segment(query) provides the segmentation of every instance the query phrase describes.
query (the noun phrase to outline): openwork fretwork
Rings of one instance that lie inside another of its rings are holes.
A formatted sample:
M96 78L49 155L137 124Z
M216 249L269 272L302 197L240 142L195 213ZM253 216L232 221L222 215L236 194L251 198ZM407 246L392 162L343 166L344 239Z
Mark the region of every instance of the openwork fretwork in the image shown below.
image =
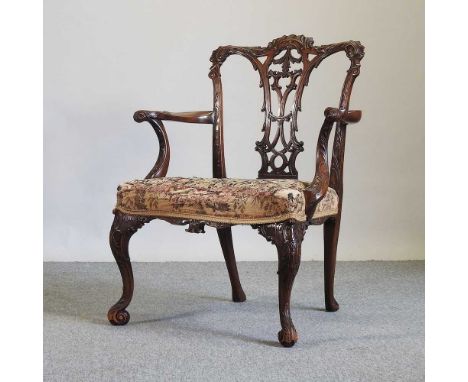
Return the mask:
M258 173L258 178L297 178L298 174L295 165L297 155L304 150L302 141L298 140L296 136L298 129L298 113L301 109L301 100L304 88L308 83L311 72L321 63L323 59L336 52L344 50L352 62L351 70L353 78L359 74L359 62L363 55L363 48L359 42L351 41L344 43L320 46L315 46L312 38L302 36L290 35L276 39L269 43L267 47L247 47L225 46L220 47L214 51L210 59L212 66L210 70L210 76L213 80L215 93L215 110L221 136L215 144L222 145L222 100L220 67L229 55L237 54L246 57L251 63L260 76L260 86L263 90L264 100L262 108L264 119L262 131L264 134L262 139L256 142L256 149L261 155L262 165ZM344 86L340 108L347 110L351 83ZM221 158L216 158L224 173L224 154Z

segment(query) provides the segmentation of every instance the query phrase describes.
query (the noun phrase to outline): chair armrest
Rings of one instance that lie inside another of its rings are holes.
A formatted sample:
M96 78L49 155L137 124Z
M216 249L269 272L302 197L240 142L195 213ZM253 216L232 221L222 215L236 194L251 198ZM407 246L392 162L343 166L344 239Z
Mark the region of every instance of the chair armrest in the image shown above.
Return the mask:
M306 206L306 214L308 219L311 219L318 203L325 195L329 187L330 177L328 165L328 143L331 131L333 127L334 123L341 123L345 124L358 122L361 118L362 112L359 110L345 111L335 108L329 107L325 109L324 114L325 118L319 134L316 152L316 170L314 178L309 186L304 190Z
M212 111L206 111L184 112L172 113L164 111L152 111L140 110L135 112L133 117L136 122L140 123L146 121L151 124L158 138L159 144L159 154L156 163L147 175L146 179L159 177L163 177L167 174L170 158L170 147L168 137L164 125L162 121L165 120L190 123L206 124L210 124L213 122Z
M189 123L206 124L213 124L213 117L212 119L213 112L211 111L180 112L154 111L138 110L134 115L134 119L136 122L140 122L144 121L149 118L153 119L173 121Z
M347 124L359 122L361 120L362 112L361 110L351 110L345 111L337 108L329 107L325 109L324 114L326 118L331 119L335 122L342 122Z

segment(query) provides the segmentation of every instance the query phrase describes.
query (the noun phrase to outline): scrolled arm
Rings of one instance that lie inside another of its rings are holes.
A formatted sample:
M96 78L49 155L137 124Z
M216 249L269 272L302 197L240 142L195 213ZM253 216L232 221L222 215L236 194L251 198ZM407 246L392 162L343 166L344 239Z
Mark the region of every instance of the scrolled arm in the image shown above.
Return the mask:
M136 122L140 123L146 121L151 124L158 138L159 144L159 152L157 160L155 164L145 178L146 179L159 177L163 177L167 174L170 158L170 147L168 138L163 124L161 120L156 118L156 116L152 113L154 112L140 111L135 112L133 117Z
M159 152L157 160L155 164L146 177L146 179L159 177L163 177L167 174L170 158L170 147L168 137L164 125L161 121L165 120L189 123L208 124L213 123L212 111L179 112L175 113L164 111L154 111L140 110L135 112L133 117L136 122L140 123L145 121L151 124L158 138L159 144Z

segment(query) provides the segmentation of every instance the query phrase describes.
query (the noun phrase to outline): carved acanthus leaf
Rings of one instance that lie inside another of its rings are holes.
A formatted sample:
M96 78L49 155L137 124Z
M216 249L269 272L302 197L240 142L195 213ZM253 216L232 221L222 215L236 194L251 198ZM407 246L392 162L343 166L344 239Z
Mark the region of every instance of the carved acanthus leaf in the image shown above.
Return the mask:
M309 224L308 222L281 222L279 223L266 224L258 225L252 225L253 228L258 230L259 233L266 238L266 240L277 246L282 246L284 245L296 248L302 243L306 230Z

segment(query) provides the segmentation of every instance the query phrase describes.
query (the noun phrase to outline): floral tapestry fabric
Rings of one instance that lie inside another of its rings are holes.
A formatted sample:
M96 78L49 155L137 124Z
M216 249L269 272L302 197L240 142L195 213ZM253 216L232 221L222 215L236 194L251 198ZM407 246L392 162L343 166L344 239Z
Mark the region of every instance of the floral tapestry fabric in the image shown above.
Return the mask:
M287 220L306 221L304 190L309 184L298 180L282 179L233 179L165 177L125 182L118 187L116 210L129 214L162 217L171 217L237 224L256 224L271 223ZM338 214L338 196L334 190L330 188L317 207L313 217L318 218Z

